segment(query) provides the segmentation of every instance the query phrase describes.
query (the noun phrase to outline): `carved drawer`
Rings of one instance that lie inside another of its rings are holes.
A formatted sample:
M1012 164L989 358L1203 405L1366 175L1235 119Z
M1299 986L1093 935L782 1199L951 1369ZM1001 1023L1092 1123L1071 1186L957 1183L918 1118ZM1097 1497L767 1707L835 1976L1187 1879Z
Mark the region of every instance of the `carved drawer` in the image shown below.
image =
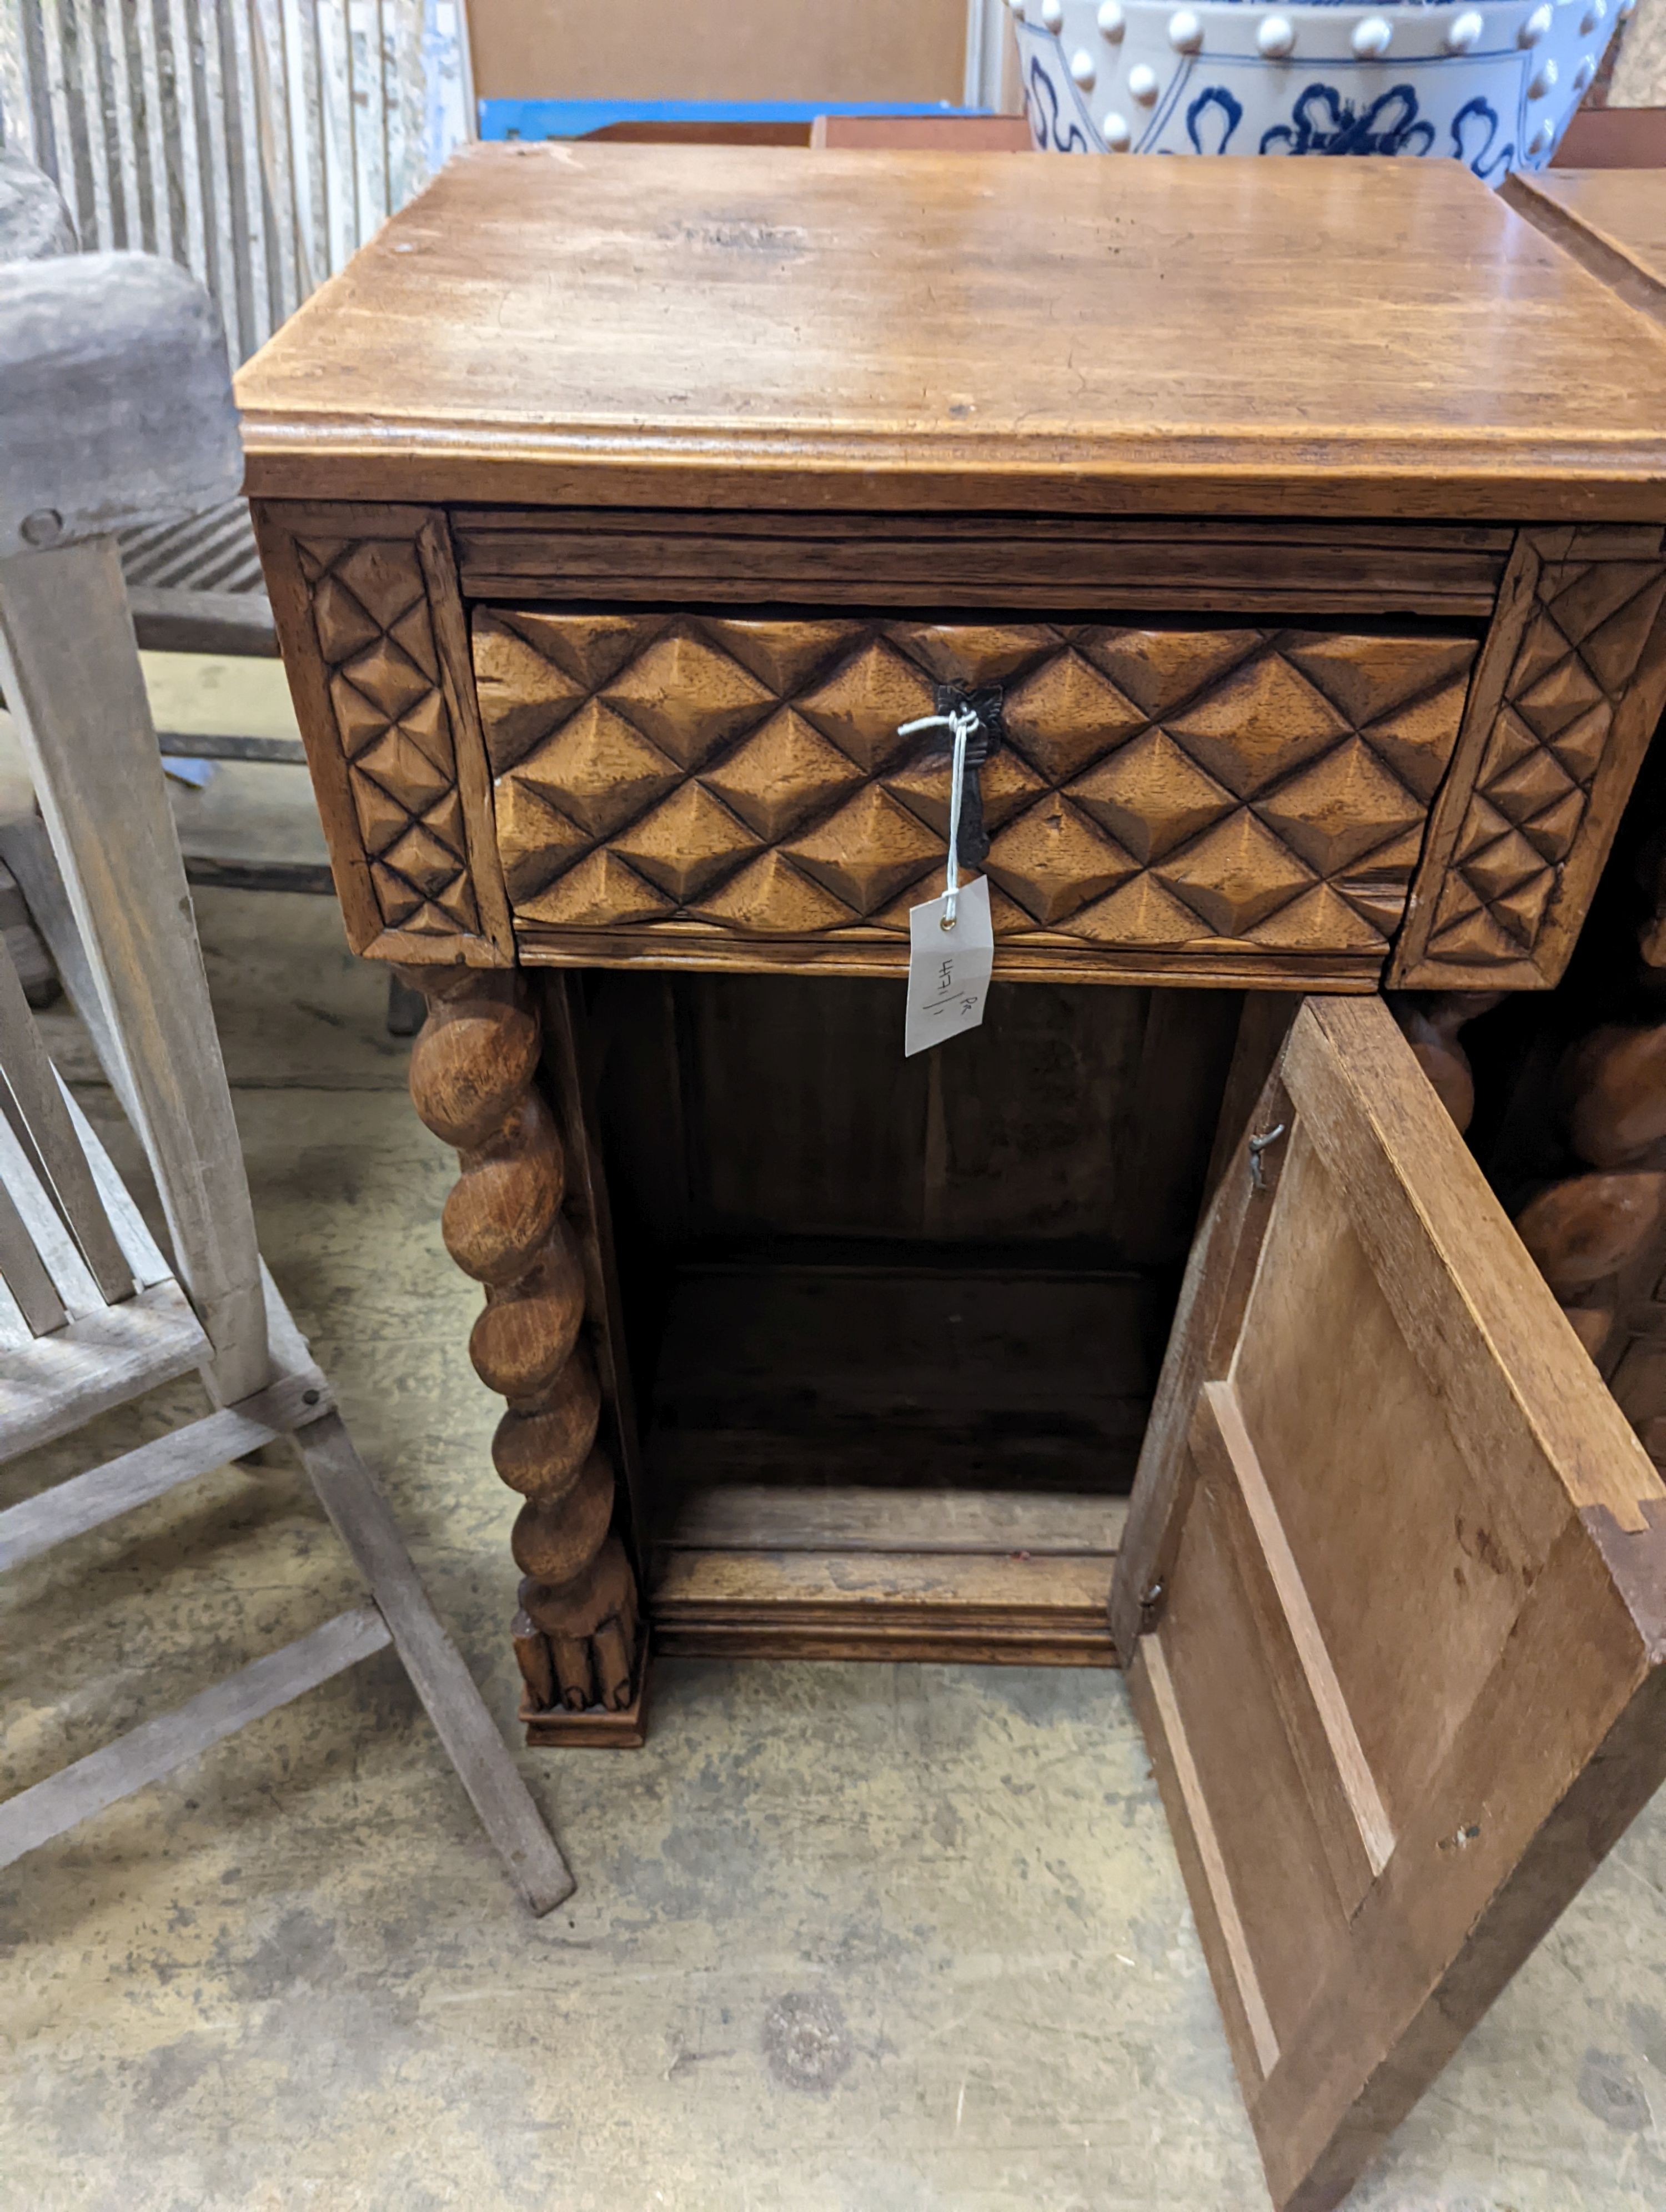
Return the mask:
M1380 634L1274 626L765 619L486 607L473 613L472 655L507 890L518 935L632 932L669 946L763 938L905 960L909 906L941 887L950 799L947 750L940 732L901 738L898 727L933 712L939 684L1001 686L1006 740L981 773L995 927L1001 945L1043 958L1095 955L1380 964L1402 915L1431 803L1451 761L1478 643L1476 630L1426 626Z
M1622 526L1521 531L1506 547L1394 549L1376 618L1355 612L1365 587L1345 575L1347 613L1312 613L1344 549L1302 538L1249 545L1153 537L1140 556L1171 595L1166 614L1132 585L1129 545L1112 544L1087 612L911 610L876 546L873 605L855 607L848 579L815 607L762 607L730 581L725 605L563 601L556 573L567 541L456 526L442 510L266 507L259 526L354 945L400 959L899 971L907 963L907 909L942 886L949 763L941 732L898 737L951 684L1000 686L1006 737L980 777L1001 973L1329 988L1535 987L1561 972L1666 686L1660 531ZM1212 590L1209 564L1237 575L1261 562L1261 589ZM532 574L510 596L511 554Z

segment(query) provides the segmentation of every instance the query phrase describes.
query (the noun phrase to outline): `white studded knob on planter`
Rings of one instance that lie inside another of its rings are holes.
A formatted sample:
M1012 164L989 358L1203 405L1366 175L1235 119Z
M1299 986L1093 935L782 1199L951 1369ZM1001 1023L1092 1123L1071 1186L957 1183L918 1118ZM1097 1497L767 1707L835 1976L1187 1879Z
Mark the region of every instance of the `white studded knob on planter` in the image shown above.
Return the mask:
M1281 59L1288 57L1295 51L1297 38L1295 28L1289 17L1282 15L1272 14L1265 16L1259 25L1256 33L1256 46L1259 52L1268 58Z
M1594 76L1605 42L1603 27L1629 6L1621 0L1011 0L1028 118L1036 145L1048 151L1184 154L1357 155L1456 158L1494 186L1514 167L1541 168Z

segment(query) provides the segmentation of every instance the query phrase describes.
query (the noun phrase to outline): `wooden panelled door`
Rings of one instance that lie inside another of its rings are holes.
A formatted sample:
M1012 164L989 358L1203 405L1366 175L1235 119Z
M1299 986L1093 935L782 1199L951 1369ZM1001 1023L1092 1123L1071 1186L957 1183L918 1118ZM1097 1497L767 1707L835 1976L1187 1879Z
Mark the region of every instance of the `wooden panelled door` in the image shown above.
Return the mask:
M1666 1490L1533 1266L1380 1000L1305 1002L1246 1133L1273 1140L1236 1153L1196 1242L1142 1460L1111 1609L1276 2205L1319 2212L1334 2206L1666 1773Z

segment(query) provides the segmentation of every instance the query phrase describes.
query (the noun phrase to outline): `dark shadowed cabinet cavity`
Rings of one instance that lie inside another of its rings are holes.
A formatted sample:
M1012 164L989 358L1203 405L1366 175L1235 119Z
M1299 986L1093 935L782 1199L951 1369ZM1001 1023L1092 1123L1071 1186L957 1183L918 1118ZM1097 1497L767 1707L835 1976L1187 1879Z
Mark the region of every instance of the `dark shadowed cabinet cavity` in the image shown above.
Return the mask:
M1469 1101L1456 1029L1505 994L1549 990L1566 970L1666 694L1666 342L1595 276L1451 163L1057 163L909 155L520 146L471 149L297 315L240 382L262 554L351 940L426 993L412 1097L459 1158L445 1242L485 1293L470 1352L504 1407L491 1455L517 1492L515 1644L533 1743L640 1742L650 1650L1123 1665L1147 1735L1277 2203L1330 2207L1661 1777L1662 1482L1587 1353L1609 1325L1566 1231L1518 1237L1452 1119ZM901 1054L909 908L943 887L950 769L941 731L904 728L971 692L1000 699L1000 739L978 774L998 954L985 1024L932 1054Z

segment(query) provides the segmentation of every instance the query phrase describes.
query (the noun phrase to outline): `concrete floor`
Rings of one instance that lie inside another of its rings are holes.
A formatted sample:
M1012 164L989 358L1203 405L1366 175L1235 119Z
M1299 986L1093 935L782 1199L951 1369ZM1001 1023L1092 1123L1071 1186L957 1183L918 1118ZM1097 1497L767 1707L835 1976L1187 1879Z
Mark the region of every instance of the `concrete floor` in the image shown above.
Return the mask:
M1037 1670L661 1663L645 1751L522 1756L581 1880L570 1905L534 1923L515 1905L398 1666L386 1653L0 1876L0 2205L5 2212L1232 2212L1267 2203L1176 1862L1118 1676ZM477 1294L446 1261L436 1228L451 1158L417 1126L403 1094L404 1049L383 1035L381 979L349 960L329 902L208 893L198 903L267 1255L387 1486L439 1606L507 1729L517 1692L507 1643L513 1498L490 1474L486 1447L496 1412L464 1352ZM1641 2212L1666 2204L1666 1802L1644 1817L1407 2124L1353 2203L1368 2212ZM7 1578L0 1790L15 1789L339 1608L353 1585L320 1512L290 1472L230 1468ZM101 1425L104 1450L139 1439L196 1401L185 1385ZM61 1448L0 1472L2 1503L82 1462ZM65 1065L92 1073L70 1024L52 1018Z

